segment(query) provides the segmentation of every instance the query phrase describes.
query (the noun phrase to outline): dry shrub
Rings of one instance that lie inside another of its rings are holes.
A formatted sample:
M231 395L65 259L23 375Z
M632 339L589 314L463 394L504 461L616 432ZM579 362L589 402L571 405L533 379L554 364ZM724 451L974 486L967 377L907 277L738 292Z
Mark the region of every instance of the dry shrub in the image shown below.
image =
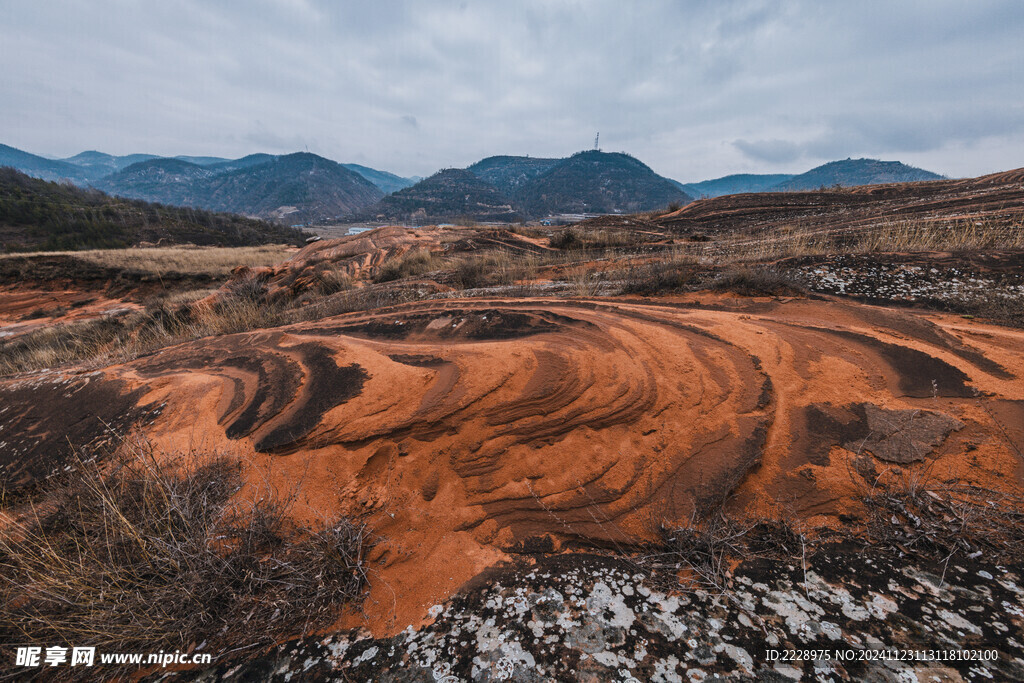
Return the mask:
M732 292L745 296L797 296L807 292L801 283L784 273L770 268L756 267L727 270L712 281L711 286L715 290Z
M582 237L582 232L575 228L566 228L555 233L550 239L549 243L552 248L564 250L577 249L581 249L585 247L585 243Z
M364 558L370 542L366 527L345 518L319 528L300 528L287 519L287 505L272 498L248 507L229 502L239 487L238 464L222 459L207 459L203 465L173 468L158 461L150 449L137 448L104 471L96 460L80 459L75 470L48 484L41 504L0 532L0 639L4 642L64 643L121 650L193 649L205 642L207 650L228 646L260 647L330 622L342 606L358 602L366 579Z
M651 241L642 231L624 228L594 228L586 229L579 227L570 227L558 231L550 238L549 245L554 248L562 250L579 250L610 249L639 246ZM662 235L656 235L652 236L656 242Z
M378 283L394 281L409 277L418 276L442 268L445 260L424 249L416 249L390 259L383 264L375 274L374 281Z
M660 541L652 553L642 557L641 564L654 570L689 570L700 585L723 591L730 587L732 575L729 561L741 558L760 557L788 558L799 555L804 551L805 537L796 531L788 521L781 519L762 519L754 521L739 521L729 517L720 511L701 520L693 519L681 526L662 524L659 529Z
M353 278L344 271L334 268L323 268L315 272L316 281L313 289L317 294L329 296L338 292L351 290L354 285Z
M1015 292L1011 292L997 286L994 286L982 293L966 296L962 298L944 301L942 305L948 310L968 316L981 318L999 324L1019 328L1024 328L1024 299Z
M955 555L973 558L983 555L992 561L1017 561L1024 550L1024 500L1001 493L966 485L938 485L919 477L904 475L877 483L863 499L867 509L865 535L870 544L885 546L935 559L947 560Z
M472 289L491 286L506 286L535 277L539 264L539 259L533 255L519 254L515 255L503 250L493 250L464 256L456 261L453 274L454 284L463 289Z
M76 264L81 264L121 270L159 277L174 274L189 276L204 275L214 279L226 278L238 266L256 267L273 265L287 259L295 249L288 245L267 245L248 247L194 247L184 246L47 252L36 252L12 254L0 254L0 261L7 259L28 260L29 264L38 259L51 259L55 257L69 257L67 277L76 276Z
M697 279L694 269L675 260L670 260L638 265L631 265L624 273L624 284L621 293L649 296L663 293L684 291L689 289L693 289Z
M213 335L229 334L276 326L287 322L285 304L270 304L264 300L264 285L254 278L233 283L225 295L212 302L182 302L176 304L167 300L150 301L145 310L117 316L109 316L78 322L50 325L9 340L0 340L0 375L4 375L84 361L96 364L124 361L171 344Z

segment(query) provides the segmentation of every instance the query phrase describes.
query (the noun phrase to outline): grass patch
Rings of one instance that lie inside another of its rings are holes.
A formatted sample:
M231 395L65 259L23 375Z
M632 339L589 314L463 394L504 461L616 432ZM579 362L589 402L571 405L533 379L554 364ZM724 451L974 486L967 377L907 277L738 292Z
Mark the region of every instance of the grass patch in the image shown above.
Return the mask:
M172 273L180 275L207 275L215 279L229 276L234 269L240 266L256 267L273 265L287 259L296 249L285 244L247 247L172 247L140 248L0 254L0 261L28 261L66 257L72 262L76 261L105 269L115 269L159 277ZM73 278L77 275L72 264L65 276Z
M316 528L298 527L287 518L287 504L271 500L250 506L230 502L240 486L237 463L222 459L205 460L205 464L177 468L161 463L145 446L113 462L105 473L95 459L79 461L75 470L50 483L38 508L0 531L0 640L6 642L59 643L141 651L164 649L193 650L203 642L207 651L236 646L259 647L331 622L342 607L358 603L366 580L364 558L371 539L365 526L344 518Z
M664 238L659 234L645 233L637 230L622 228L615 229L609 228L593 228L569 227L555 232L550 239L549 245L554 248L562 250L578 250L615 249L636 247Z
M831 229L812 223L776 226L760 233L735 235L704 241L690 241L679 246L689 256L708 263L727 264L774 261L787 258L836 254L855 254L897 252L1013 250L1024 249L1024 216L1019 216L997 221L958 219L954 220L912 221L885 220L875 224L851 228Z
M373 281L377 283L388 282L421 275L430 272L443 268L446 260L424 249L413 250L392 258L385 262L375 273Z
M504 250L493 250L474 254L468 254L455 261L452 276L453 284L462 289L474 289L484 287L505 286L514 284L518 281L535 278L540 264L540 258L534 255L518 254L514 255Z
M640 265L632 264L621 273L624 281L622 293L649 296L666 293L692 290L699 281L697 274L693 267L674 259L667 261L657 261Z
M718 291L731 292L746 296L798 296L806 293L806 289L801 283L784 273L771 268L759 267L747 267L728 270L715 278L711 283L711 288Z
M249 279L232 283L228 293L215 302L191 301L175 304L173 300L163 299L153 301L142 311L72 323L51 325L5 341L0 339L0 376L85 361L97 364L125 361L171 344L212 335L229 334L284 324L287 320L283 305L271 305L262 299L262 283Z

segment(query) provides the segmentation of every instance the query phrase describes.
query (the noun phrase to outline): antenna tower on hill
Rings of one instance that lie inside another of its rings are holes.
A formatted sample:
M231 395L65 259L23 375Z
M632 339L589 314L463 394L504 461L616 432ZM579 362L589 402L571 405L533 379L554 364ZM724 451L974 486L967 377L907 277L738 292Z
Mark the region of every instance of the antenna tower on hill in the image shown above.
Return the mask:
M599 151L599 133L598 131L595 137L594 148L595 151Z

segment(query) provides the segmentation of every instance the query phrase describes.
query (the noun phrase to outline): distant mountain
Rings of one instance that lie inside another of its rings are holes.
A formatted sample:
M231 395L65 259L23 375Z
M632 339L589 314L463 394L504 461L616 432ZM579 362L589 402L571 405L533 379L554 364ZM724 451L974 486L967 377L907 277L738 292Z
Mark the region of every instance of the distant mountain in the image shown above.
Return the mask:
M330 160L308 153L296 153L282 156L255 155L231 162L221 162L204 166L176 159L157 159L133 165L99 182L98 187L118 195L183 206L194 206L216 211L230 211L295 224L328 219L360 210L381 198L384 193L362 176Z
M97 190L37 179L10 168L0 168L0 251L59 250L126 247L145 242L173 244L188 243L200 245L241 246L276 243L301 244L307 236L299 231L258 220L188 208L169 207L138 201L111 197Z
M691 196L696 198L721 196L725 195L766 191L768 188L787 181L794 177L792 174L735 174L701 182L686 184L676 183L682 190Z
M771 187L770 191L814 190L822 187L871 185L876 184L935 180L942 179L940 175L921 169L909 166L897 161L885 161L863 158L830 162Z
M192 156L180 155L173 158L202 166L208 166L216 164L220 164L231 161L228 159L219 157L203 156Z
M58 160L47 159L0 143L0 167L9 167L14 168L30 176L52 181L67 180L80 183L85 182L87 174L81 167Z
M546 172L562 161L562 159L540 158L517 156L491 156L475 163L466 169L482 180L494 186L505 195L512 196L520 186Z
M357 173L372 183L386 195L413 185L421 179L419 178L405 178L391 173L352 163L343 163L342 166Z
M203 206L200 197L202 193L202 182L212 178L217 174L213 170L182 160L171 158L156 158L131 165L94 183L97 188L119 196L180 206Z
M685 204L693 199L667 179L660 176L634 157L621 153L607 153L594 150L582 152L560 161L544 173L522 184L513 196L513 201L520 212L530 217L538 217L561 213L632 213L662 208L674 203Z
M97 179L118 171L130 165L157 158L157 155L143 154L135 154L123 156L116 156L92 150L79 153L75 156L61 160L67 163L72 164L86 170L90 177Z
M258 165L271 161L277 158L274 154L256 153L238 159L223 161L207 165L206 168L216 172L222 172L231 171Z
M309 153L302 152L277 157L268 162L217 175L206 184L197 200L198 205L217 210L252 214L294 224L330 219L361 210L379 200L384 195L376 186L360 175L331 160Z
M467 170L457 169L445 169L422 181L387 196L357 216L363 220L405 222L422 224L467 218L472 220L502 222L519 220L509 200L492 185L481 180Z

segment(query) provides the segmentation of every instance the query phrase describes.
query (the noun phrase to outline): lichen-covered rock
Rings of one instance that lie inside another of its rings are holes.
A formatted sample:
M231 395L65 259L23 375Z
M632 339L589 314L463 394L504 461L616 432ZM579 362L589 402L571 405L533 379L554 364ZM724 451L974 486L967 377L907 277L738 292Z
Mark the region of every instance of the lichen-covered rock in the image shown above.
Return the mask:
M851 545L829 545L794 561L755 559L743 561L732 574L732 586L721 591L682 586L672 577L651 574L630 558L564 554L503 569L481 587L458 594L433 612L435 621L419 629L408 629L391 638L377 639L356 631L289 642L262 657L193 674L194 680L351 681L659 681L669 683L712 680L743 681L991 681L1024 679L1024 586L1021 569L951 559L944 566L878 549L865 550ZM962 659L964 653L982 653L982 659Z

